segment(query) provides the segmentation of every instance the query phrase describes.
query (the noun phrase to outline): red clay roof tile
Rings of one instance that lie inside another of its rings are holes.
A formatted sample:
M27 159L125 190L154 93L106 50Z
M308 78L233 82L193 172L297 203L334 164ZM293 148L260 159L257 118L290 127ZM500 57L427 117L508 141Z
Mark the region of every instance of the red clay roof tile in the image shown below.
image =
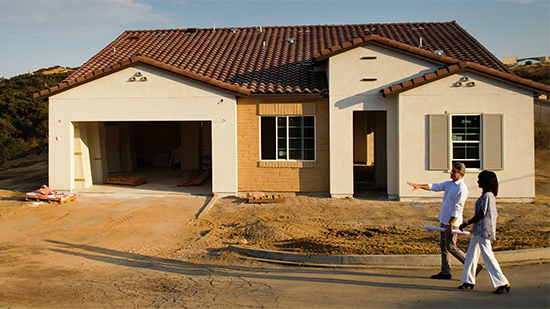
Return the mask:
M411 80L407 80L409 81L404 81L402 84L404 88L409 87L413 85L413 81Z
M442 69L435 71L435 74L438 76L442 76L450 72L445 68L443 69Z
M423 76L415 78L412 79L412 83L416 85L426 81L425 77Z
M452 64L454 65L450 65L446 68L450 71L448 72L453 72L459 70L460 70L460 66L457 64Z
M429 80L437 78L437 74L433 72L429 72L431 73L428 73L424 75L426 80Z

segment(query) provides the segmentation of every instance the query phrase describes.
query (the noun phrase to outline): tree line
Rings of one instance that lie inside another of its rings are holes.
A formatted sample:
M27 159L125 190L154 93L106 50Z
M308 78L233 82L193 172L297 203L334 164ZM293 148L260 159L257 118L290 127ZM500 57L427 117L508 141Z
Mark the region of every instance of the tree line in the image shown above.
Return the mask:
M33 94L56 85L69 76L74 69L58 70L62 72L49 74L53 69L63 69L57 66L31 73L19 75L8 79L0 77L0 163L31 153L38 153L46 151L48 140L48 102L44 100L36 100L32 98Z

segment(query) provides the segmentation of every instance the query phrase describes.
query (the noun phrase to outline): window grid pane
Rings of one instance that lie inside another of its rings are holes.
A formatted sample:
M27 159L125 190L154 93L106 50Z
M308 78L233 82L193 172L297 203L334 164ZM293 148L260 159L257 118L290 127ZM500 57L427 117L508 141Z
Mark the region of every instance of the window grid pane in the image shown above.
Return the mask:
M288 147L287 142L287 135L288 131L286 117L277 117L277 142L278 140L277 147L277 158L282 160L286 160L287 158L287 151Z
M277 160L315 160L315 123L314 116L279 116L277 119Z
M452 117L451 126L452 138L452 162L463 162L467 168L480 168L481 166L480 146L481 128L480 115L457 115Z

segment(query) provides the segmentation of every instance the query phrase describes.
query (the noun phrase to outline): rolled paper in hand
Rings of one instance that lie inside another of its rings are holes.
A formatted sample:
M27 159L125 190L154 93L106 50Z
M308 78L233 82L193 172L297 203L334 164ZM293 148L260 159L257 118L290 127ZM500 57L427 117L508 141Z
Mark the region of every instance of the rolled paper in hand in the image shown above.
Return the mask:
M444 232L445 230L445 228L432 226L426 225L424 225L424 228L428 229L433 230ZM461 231L457 229L453 229L452 232L453 234L464 235L469 235L470 233L471 232L465 231Z

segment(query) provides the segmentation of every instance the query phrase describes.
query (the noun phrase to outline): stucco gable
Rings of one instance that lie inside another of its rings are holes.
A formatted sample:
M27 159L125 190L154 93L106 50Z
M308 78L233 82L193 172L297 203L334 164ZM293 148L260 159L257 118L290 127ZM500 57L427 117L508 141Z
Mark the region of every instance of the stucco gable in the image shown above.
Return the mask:
M331 56L328 61L329 83L329 93L331 96L346 97L357 95L364 96L380 96L380 90L395 83L404 81L414 77L422 76L425 72L430 72L439 68L441 64L430 59L419 57L390 48L384 45L367 43Z

